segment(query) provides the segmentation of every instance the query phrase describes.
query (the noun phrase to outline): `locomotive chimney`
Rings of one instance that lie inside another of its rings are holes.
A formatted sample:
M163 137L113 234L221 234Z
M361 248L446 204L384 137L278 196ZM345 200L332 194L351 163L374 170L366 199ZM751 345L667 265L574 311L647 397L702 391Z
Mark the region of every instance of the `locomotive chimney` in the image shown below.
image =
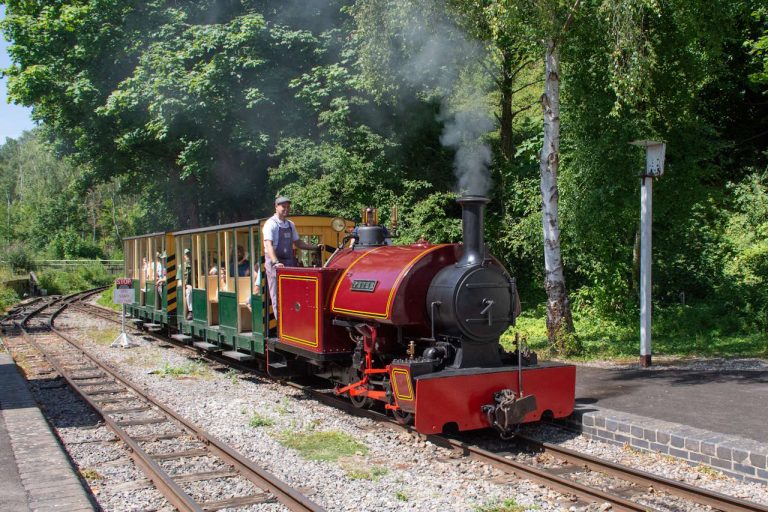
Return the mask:
M481 264L485 260L484 229L484 210L485 206L490 200L484 196L472 195L466 195L459 198L457 202L462 206L463 254L459 261L456 264L457 267L463 267Z

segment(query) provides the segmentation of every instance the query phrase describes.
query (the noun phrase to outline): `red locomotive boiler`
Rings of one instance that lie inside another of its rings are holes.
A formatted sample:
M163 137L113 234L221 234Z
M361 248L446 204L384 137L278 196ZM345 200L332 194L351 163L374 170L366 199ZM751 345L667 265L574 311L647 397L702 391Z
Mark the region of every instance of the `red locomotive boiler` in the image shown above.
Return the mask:
M278 270L279 319L278 338L270 340L270 357L302 365L312 373L336 382L338 394L347 394L355 405L363 408L380 401L401 422L413 422L420 433L460 431L493 427L508 436L517 425L547 417L562 418L573 413L575 390L575 366L555 363L538 363L535 353L505 352L498 341L520 312L515 282L500 263L486 252L483 234L483 214L488 198L466 195L458 200L463 210L463 244L438 244L386 245L384 228L372 222L356 227L353 246L338 249L323 268L282 268Z

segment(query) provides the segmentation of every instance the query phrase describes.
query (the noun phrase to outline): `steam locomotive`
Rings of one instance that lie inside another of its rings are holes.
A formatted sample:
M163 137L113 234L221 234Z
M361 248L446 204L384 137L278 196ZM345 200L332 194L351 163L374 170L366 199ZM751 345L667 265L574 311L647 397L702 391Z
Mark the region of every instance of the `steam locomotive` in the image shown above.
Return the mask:
M292 217L300 234L328 251L304 266L277 269L279 316L273 317L265 280L256 263L248 276L232 275L234 247L247 247L255 262L263 262L260 220L172 233L158 233L126 240L126 271L134 280L136 301L127 310L150 329L169 328L178 332L172 337L244 362L252 360L272 374L310 374L333 382L337 394L347 396L356 407L382 406L402 423L413 423L419 432L428 433L493 428L508 437L519 424L571 415L575 396L575 366L537 361L536 354L518 347L513 353L503 351L499 339L520 313L515 281L485 247L483 231L484 208L489 199L479 196L462 196L458 201L462 208L463 244L433 244L423 241L408 245L391 245L386 230L370 217L354 228L341 218ZM161 251L166 275L146 273L139 262ZM222 271L213 275L207 271L213 259ZM175 254L183 254L184 261L177 264ZM179 281L177 267L185 274Z
M278 270L279 302L279 336L268 345L276 352L289 353L311 363L314 373L338 384L337 393L348 395L356 406L366 407L378 401L401 422L415 422L416 429L425 434L493 427L508 436L518 424L538 420L545 416L559 418L572 414L575 389L575 367L563 364L539 364L535 354L518 349L508 354L501 347L499 339L520 313L515 281L499 262L486 252L483 233L483 215L487 198L467 195L458 200L463 209L463 244L437 244L387 245L385 229L371 222L357 227L354 246L336 251L323 268L286 268Z

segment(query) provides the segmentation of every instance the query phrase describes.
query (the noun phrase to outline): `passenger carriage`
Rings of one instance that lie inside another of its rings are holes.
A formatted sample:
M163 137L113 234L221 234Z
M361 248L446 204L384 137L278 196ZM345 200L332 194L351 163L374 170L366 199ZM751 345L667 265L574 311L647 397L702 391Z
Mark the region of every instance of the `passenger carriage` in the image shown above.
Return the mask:
M264 354L267 336L276 334L276 323L269 302L264 265L262 230L265 218L230 224L132 237L124 239L126 275L134 281L135 301L126 308L132 317L146 321L150 328L166 326L179 333L173 336L184 342L194 342L200 348L216 352L241 361L251 360L256 355ZM326 216L291 216L300 237L309 243L322 245L324 249L319 254L297 250L295 255L304 267L322 266L341 242L347 230L355 226L353 222ZM149 271L142 261L151 255L156 259L159 253L163 266L162 272L153 266ZM248 265L238 267L237 247L243 248ZM191 271L191 293L187 294L185 285L187 264ZM167 283L163 286L156 285L162 273Z
M134 301L126 306L126 311L133 317L144 321L149 324L168 325L168 287L162 283L167 274L169 241L173 236L166 232L158 232L150 234L123 238L124 260L124 268L125 276L131 279L134 292Z

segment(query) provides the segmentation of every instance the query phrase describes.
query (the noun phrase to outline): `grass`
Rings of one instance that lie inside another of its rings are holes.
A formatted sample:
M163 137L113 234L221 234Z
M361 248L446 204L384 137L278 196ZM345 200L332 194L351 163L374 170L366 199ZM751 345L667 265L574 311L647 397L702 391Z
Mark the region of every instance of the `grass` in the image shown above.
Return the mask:
M510 498L500 502L489 503L476 508L474 512L522 512L531 508L519 505L515 500Z
M113 282L112 286L101 293L96 301L97 304L101 306L118 312L122 312L123 306L122 304L115 304L113 301L113 292L115 288Z
M133 366L140 366L146 368L150 368L157 367L161 362L163 358L163 354L157 348L152 347L138 352L131 352L125 360L126 364Z
M276 408L276 412L281 415L288 415L292 413L292 409L290 407L290 401L286 398L284 398L280 405Z
M208 366L204 362L198 361L190 361L178 366L173 366L166 362L161 369L153 371L153 373L162 377L184 378L189 377L208 377L210 373Z
M103 476L101 475L96 471L92 469L82 469L80 472L83 477L87 480L89 481L98 480L102 480Z
M408 502L409 498L405 492L401 491L397 491L395 494L395 498L399 501Z
M226 372L225 377L234 385L238 385L239 383L239 379L238 375L239 375L237 371L233 369L230 369Z
M103 345L108 345L112 343L120 334L120 328L115 327L115 328L109 327L111 328L97 329L92 329L88 331L88 335L96 344Z
M381 466L375 466L369 467L361 466L347 465L345 468L345 472L350 479L367 480L377 482L390 471L386 468Z
M296 450L300 456L308 460L327 461L336 461L341 457L347 457L357 455L364 455L368 454L368 448L347 434L339 431L309 432L300 432L288 431L283 433L278 437L278 441L285 446Z
M709 466L705 465L700 465L695 467L695 470L703 475L716 479L726 479L725 475L721 472Z
M274 421L268 418L263 416L256 412L254 412L251 417L249 421L249 426L254 428L265 427L270 427L274 425Z
M743 332L729 319L719 320L713 316L712 307L704 305L691 306L674 305L653 309L653 354L682 357L768 357L768 333L758 332ZM607 319L583 312L574 311L574 322L576 333L583 347L582 353L573 358L579 360L636 358L639 351L639 318ZM527 341L528 345L546 359L548 349L545 308L543 304L525 312L519 318L515 328L510 328L502 337L502 343L507 350L512 350L515 331Z

